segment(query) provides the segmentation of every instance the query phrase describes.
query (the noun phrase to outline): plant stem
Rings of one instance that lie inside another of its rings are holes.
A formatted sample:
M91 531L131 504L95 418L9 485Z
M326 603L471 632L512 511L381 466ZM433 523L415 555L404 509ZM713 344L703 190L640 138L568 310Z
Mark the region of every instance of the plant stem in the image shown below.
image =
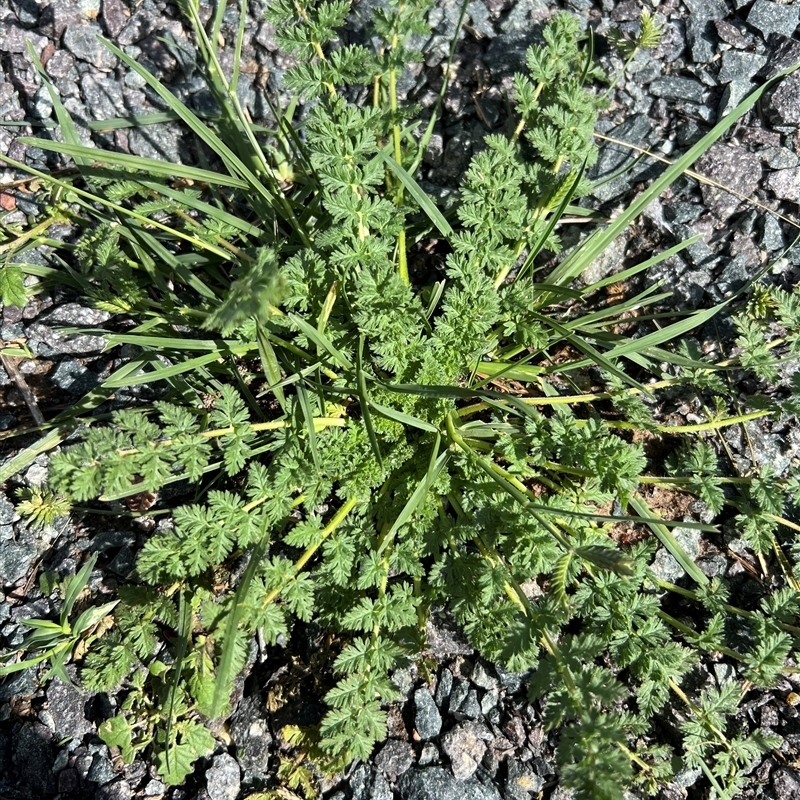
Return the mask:
M672 616L663 611L657 610L657 615L671 626L683 633L690 636L697 636L697 632L689 626L682 623ZM723 645L718 645L712 649L738 661L744 661L744 656L737 652Z
M477 531L473 539L482 557L492 565L501 565L506 573L507 578L504 582L504 591L511 601L519 607L524 616L530 619L534 618L534 611L527 596L513 575L510 567L496 550L488 545ZM542 629L540 636L540 642L543 647L553 659L570 693L575 697L577 690L577 686L568 666L564 662L555 639L547 629ZM460 508L460 504L454 503L455 507Z
M350 498L337 512L328 524L320 533L318 541L308 546L304 552L296 562L286 583L272 590L262 601L262 607L265 607L274 601L288 585L298 575L328 537L332 533L340 526L350 512L358 504L358 498Z
M658 578L654 575L650 575L649 580L660 588L676 593L700 603L702 602L698 594L694 591L676 585ZM729 604L722 604L720 607L729 612L748 619L753 619L759 616L755 613ZM775 621L776 626L783 630L800 637L800 628L779 621Z
M450 414L446 422L448 435L452 442L457 445L468 458L497 482L500 486L520 503L556 540L565 550L569 551L573 549L571 545L556 527L538 513L527 507L538 502L536 496L516 478L505 471L498 465L479 456L460 434L454 424L455 414Z
M674 680L670 678L668 682L671 689L702 722L707 729L714 734L725 747L729 750L729 743L724 733L711 723L702 709L692 702Z
M267 422L250 424L248 427L255 432L274 430L291 427L293 423L287 419ZM344 427L348 421L343 417L317 417L313 419L315 430L322 430L328 427ZM205 431L199 434L206 438L217 438L235 433L236 429L231 426L229 427ZM141 452L140 448L131 448L118 451L118 455L123 458ZM153 448L168 447L174 442L174 438L167 438L154 443Z
M64 221L64 216L57 214L46 219L29 230L22 233L14 239L6 243L0 244L0 253L17 249L21 244L30 239L35 238L44 233L53 225Z

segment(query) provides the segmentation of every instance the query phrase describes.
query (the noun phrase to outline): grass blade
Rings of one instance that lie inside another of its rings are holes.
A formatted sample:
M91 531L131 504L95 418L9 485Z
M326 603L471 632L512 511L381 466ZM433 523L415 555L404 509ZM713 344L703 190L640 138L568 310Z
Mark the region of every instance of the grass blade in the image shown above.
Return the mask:
M69 616L76 601L88 582L90 574L97 560L97 553L93 553L78 573L70 577L64 593L63 603L61 615L64 621Z
M671 184L678 178L720 138L731 126L754 106L765 92L797 68L794 66L783 71L756 89L740 103L647 188L631 204L613 223L606 228L592 235L557 267L549 278L552 283L569 283L591 265L621 232L628 228L631 222L643 212L645 208Z
M435 205L427 194L410 174L389 155L382 150L378 150L378 155L390 168L416 201L420 207L440 233L448 240L454 235L454 231L443 215Z
M165 724L165 757L167 769L170 769L170 761L172 750L170 743L170 737L174 716L174 711L183 663L191 634L192 622L192 614L191 605L186 598L186 590L181 589L179 593L178 624L178 635L177 644L173 666L173 674L171 683L169 687L167 703L167 712Z
M26 144L70 156L79 164L79 160L89 163L106 163L124 170L132 170L137 172L195 181L201 183L206 183L245 189L249 188L249 184L244 180L219 173L202 169L140 156L102 150L84 145L55 142L32 137L20 137L19 141ZM130 175L124 176L130 180Z
M51 82L31 41L27 39L26 44L31 61L47 91L55 112L66 145L80 145L81 141L73 121L63 105L59 94ZM74 158L75 162L79 169L91 163L91 156ZM61 143L62 148L65 143Z
M231 610L227 617L220 660L217 674L212 702L212 708L215 714L223 714L228 702L227 694L230 690L234 676L235 649L235 640L245 609L247 593L257 570L263 560L269 541L269 535L265 532L260 542L254 547L247 567L238 585L234 596Z
M307 433L309 448L315 468L320 471L320 464L314 420L314 416L307 390L302 382L298 382L296 389L299 407L304 420L304 427Z
M92 203L98 203L115 212L130 219L134 219L143 225L159 229L172 237L188 242L196 247L211 252L227 261L233 258L232 254L227 251L149 218L93 193L78 188L67 182L35 169L4 154L3 160L6 164L38 178L50 185L59 187Z
M430 423L408 414L369 400L370 407L380 414L405 426L411 426L427 432L438 433L439 429Z
M328 337L321 333L306 321L300 317L294 314L289 314L288 319L310 340L320 349L325 351L342 367L347 370L353 370L353 365L333 344Z
M261 324L257 323L256 333L260 358L267 384L279 403L284 414L287 413L286 397L281 384L281 373L277 358L273 347L266 332Z
M227 212L222 209L198 199L184 191L174 189L169 186L146 180L138 180L141 184L156 193L173 200L178 204L183 205L205 214L209 217L240 230L244 234L260 238L264 235L264 231L260 228L234 214Z
M146 384L151 384L168 379L180 374L193 371L208 364L220 361L222 357L220 353L215 352L185 360L168 366L164 366L149 372L142 372L138 375L128 376L112 381L107 381L106 385L110 388L118 388Z
M702 238L702 234L697 234L668 249L661 252L640 264L633 266L622 271L608 276L607 277L589 285L583 290L583 294L587 294L609 285L622 282L637 274L650 268L679 253Z
M363 368L363 357L364 337L361 335L357 355L357 360L356 371L358 392L363 420L373 452L380 467L383 469L383 460L379 444L374 429L372 422L369 399L367 394L365 374Z
M227 145L202 121L158 80L134 60L104 37L98 37L112 53L118 57L123 63L139 75L159 96L168 106L215 154L221 158L232 175L237 175L269 205L274 199L274 195Z
M416 488L395 520L392 526L384 538L384 543L391 541L395 533L410 520L416 510L424 501L429 490L449 460L450 454L447 449L437 456L442 436L437 435L431 455L431 462L425 476L421 479Z
M651 530L668 551L676 560L688 576L692 578L698 585L704 586L710 581L683 549L667 526L680 527L689 527L688 523L669 522L659 519L649 507L644 499L633 493L628 501Z

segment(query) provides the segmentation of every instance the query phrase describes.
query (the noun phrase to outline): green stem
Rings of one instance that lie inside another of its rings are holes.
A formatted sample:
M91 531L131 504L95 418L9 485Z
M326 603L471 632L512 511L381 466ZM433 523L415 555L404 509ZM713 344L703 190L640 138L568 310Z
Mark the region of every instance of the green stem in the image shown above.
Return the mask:
M518 501L556 540L565 550L569 551L573 549L571 545L557 528L540 514L528 507L539 503L535 495L516 478L505 471L498 465L479 456L458 431L453 420L457 416L454 412L447 417L446 423L449 439L475 464L486 473L508 493Z
M696 636L697 632L689 626L682 623L678 620L665 612L659 610L656 612L659 617L671 626L682 633L689 636ZM739 661L744 661L744 656L737 652L723 645L717 645L714 650Z
M522 117L518 123L511 138L512 144L516 143L525 127L526 124L525 117ZM540 81L537 85L534 94L533 101L537 101L544 87L544 82Z
M384 600L388 586L390 567L390 558L391 550L394 534L390 536L391 530L388 525L384 525L383 530L379 538L377 551L382 554L381 562L382 572L381 582L378 588L378 601ZM373 627L371 637L372 646L374 647L377 642L380 630L380 626L376 623Z
M629 66L640 50L639 46L635 46L631 54L625 61L620 71L614 76L607 89L601 96L603 99L607 99L616 86L622 76L626 73Z
M505 593L514 604L518 606L522 613L529 618L533 617L534 611L527 596L513 575L509 566L495 548L489 546L480 535L476 532L473 539L482 557L492 566L501 565L507 575L503 585ZM556 640L548 630L542 629L540 643L553 659L569 691L576 697L577 687L575 681L569 669L561 656ZM460 508L460 504L452 498L451 503L463 514Z
M639 766L643 772L652 773L653 771L652 767L635 753L630 750L624 745L622 743L616 742L617 746L631 761Z
M513 255L508 264L499 271L494 282L494 288L497 289L504 283L507 277L523 250L526 242L525 238L520 238L516 244L513 251Z
M647 525L689 576L700 586L707 586L710 580L689 557L670 530L663 524L654 521L646 523ZM640 517L658 518L642 498L633 493L628 501Z
M290 575L284 584L272 590L262 601L262 608L272 603L302 570L328 537L332 533L341 525L349 513L358 503L358 498L351 498L341 507L328 524L321 532L317 541L309 546L295 563Z
M648 579L660 588L679 594L698 603L702 602L699 596L695 591L681 587L658 578L651 574ZM759 616L755 613L729 604L722 604L721 608L728 612L747 619L753 619ZM776 626L783 630L796 636L800 636L800 627L793 626L779 621L775 621Z
M640 476L639 481L646 484L667 486L677 488L690 484L696 483L697 478L684 476L680 477ZM715 477L713 482L721 484L727 484L748 485L752 483L753 478Z
M392 131L395 161L402 166L403 162L402 158L401 135L400 127L397 121L398 112L397 89L397 74L393 63L389 68L389 98L393 119L393 126ZM404 226L399 232L397 244L398 250L398 269L400 277L405 285L410 285L407 259L406 238L406 231ZM394 202L396 207L402 207L404 195L403 183L399 181L395 194ZM391 49L394 53L399 44L399 37L396 30L392 36ZM396 12L398 16L402 13L404 3L400 3Z
M343 427L348 423L345 417L318 417L313 419L315 430L322 430L329 427ZM291 427L293 423L288 420L273 421L253 424L249 425L249 429L255 432L284 429ZM232 434L236 432L236 427L229 427L204 431L200 435L208 439ZM140 448L131 448L118 451L118 455L122 458L141 452ZM154 449L169 446L174 442L174 438L168 438L153 443Z
M729 750L729 743L724 733L711 723L700 707L693 703L673 679L669 679L668 683L671 689L702 722L705 727L718 738L721 743Z
M652 427L659 432L666 433L693 433L710 431L768 416L775 412L768 410L761 410L755 412L729 417L715 419L705 423L674 426L664 425L656 425ZM622 422L617 423L608 423L611 427L626 428L636 428L641 427L632 423Z
M16 238L6 243L0 244L0 253L16 250L21 244L30 239L35 238L44 233L53 225L64 221L64 215L57 214L50 217L29 230L19 234Z

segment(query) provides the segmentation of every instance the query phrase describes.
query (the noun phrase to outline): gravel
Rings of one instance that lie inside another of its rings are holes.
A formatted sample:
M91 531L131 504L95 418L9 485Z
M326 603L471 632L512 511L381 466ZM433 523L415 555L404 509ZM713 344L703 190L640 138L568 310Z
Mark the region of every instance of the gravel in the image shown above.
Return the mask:
M206 774L207 792L210 800L236 800L240 791L241 779L239 763L228 753L223 753L214 757L212 765Z
M86 710L88 695L77 689L75 685L66 684L56 677L49 686L47 693L47 710L53 722L53 732L59 740L69 739L80 741L88 734L96 731L94 723L87 719Z
M442 748L450 760L452 773L457 780L464 780L474 775L486 752L487 748L486 742L494 738L486 726L478 722L471 721L458 724L442 736Z
M720 218L731 217L740 207L744 199L750 198L755 192L761 182L762 170L760 157L743 147L732 147L718 142L710 148L698 162L696 169L717 183L735 190L738 194L733 194L722 189L717 186L704 183L701 188L704 205Z
M230 725L231 737L236 748L236 758L243 771L245 779L249 781L263 779L268 775L273 740L262 704L257 697L248 697L241 702L231 718Z
M26 721L16 724L12 730L12 751L11 760L17 775L17 780L23 785L27 785L37 797L51 797L55 789L55 782L51 767L54 759L53 737L47 727L37 722Z
M94 23L80 23L72 25L68 25L63 34L63 44L66 49L79 60L86 62L101 71L106 72L112 70L116 67L118 59L99 39L103 32L99 25Z
M493 786L484 784L473 778L465 780L458 780L448 771L440 767L429 767L421 769L414 768L403 775L399 782L400 800L500 800L501 796L497 788Z
M392 782L396 782L397 778L408 770L414 762L415 756L413 749L409 742L395 739L390 739L377 753L374 760L375 766L383 772Z
M414 723L417 732L421 739L429 739L438 735L441 729L442 721L441 715L428 688L424 687L414 692L414 706L415 710Z
M747 17L747 23L760 31L766 41L774 34L789 37L793 36L800 21L800 7L795 3L781 3L768 0L756 0Z

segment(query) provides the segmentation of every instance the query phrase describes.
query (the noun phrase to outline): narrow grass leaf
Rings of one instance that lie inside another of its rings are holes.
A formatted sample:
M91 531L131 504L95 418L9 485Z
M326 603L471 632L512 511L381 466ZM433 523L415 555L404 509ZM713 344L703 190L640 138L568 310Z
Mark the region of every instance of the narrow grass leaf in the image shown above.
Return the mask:
M224 174L145 157L103 150L78 144L62 143L30 137L20 137L19 141L48 151L56 152L93 164L105 163L124 170L128 170L141 174L147 174L245 189L250 188L246 181ZM127 175L128 180L133 176Z
M77 599L80 594L86 586L97 559L97 553L93 553L81 569L74 575L69 578L67 586L64 592L63 606L61 615L63 623L68 618Z
M390 168L409 192L433 224L448 241L454 234L453 229L425 191L421 188L414 178L384 150L379 150L378 155Z
M157 79L119 48L103 37L99 37L106 47L125 64L142 78L198 137L222 159L231 174L237 175L246 182L248 186L268 202L273 199L273 195L235 153L201 120Z
M174 200L178 204L183 205L205 214L210 218L231 226L247 235L260 238L264 235L264 231L260 228L237 215L229 213L223 209L200 200L184 191L174 189L168 186L144 179L139 179L139 183L154 192Z
M283 412L287 413L286 397L281 382L281 373L275 351L263 326L257 322L256 334L260 359L268 387L274 394Z
M408 522L416 511L423 503L431 487L447 463L450 457L449 451L445 449L442 453L438 453L441 437L437 435L431 455L431 462L425 475L419 482L390 529L384 538L384 544L388 543L399 529Z
M198 247L212 252L226 260L230 260L232 256L229 252L156 221L118 204L108 201L100 196L78 188L67 182L33 168L4 154L3 159L7 164L36 177L50 185L59 187L92 203L97 203L125 217L135 220L144 225L159 229L168 234L169 237L186 241Z
M763 94L796 69L796 65L783 71L753 91L682 156L633 201L629 207L608 227L592 235L557 267L551 275L550 280L555 283L569 283L595 261L606 249L655 198L679 177L718 140L724 135L727 130L756 104Z
M105 384L110 388L118 388L146 384L153 384L159 381L166 380L186 372L193 372L208 364L220 361L223 357L217 351L208 354L189 359L141 373L137 375L127 376ZM150 365L160 362L150 360Z
M381 415L407 426L414 427L427 432L438 433L439 429L430 423L408 414L369 400L370 407Z
M671 297L672 292L663 292L654 294L659 288L659 284L654 284L629 300L621 303L610 305L595 312L590 313L564 323L564 327L574 330L588 331L596 323L606 321L605 324L612 324L620 322L619 318L621 314L648 305L653 304Z
M347 370L352 370L353 366L349 360L335 347L328 337L321 333L306 321L300 317L294 314L289 314L288 319L310 340L319 348L327 353L342 367Z
M228 703L228 695L234 679L235 640L246 606L246 597L257 570L261 565L269 543L269 535L264 531L262 538L253 549L248 564L235 592L231 610L227 616L220 660L217 672L212 703L212 708L216 714L222 714Z
M26 40L26 46L31 60L41 80L47 91L55 112L64 142L59 146L80 145L81 141L74 122L61 101L60 95L51 82L47 73L44 68L31 40ZM91 156L74 158L79 169L91 163Z
M317 444L317 439L313 412L307 390L301 381L296 385L296 392L300 411L304 419L304 428L307 434L310 453L314 464L317 470L321 469L318 449Z
M191 604L186 597L187 590L182 588L179 592L178 599L178 617L177 644L174 658L172 680L169 688L166 706L168 710L165 722L165 756L167 769L170 770L170 759L174 755L170 736L174 718L174 712L183 664L192 630L192 617Z
M40 455L48 452L59 445L72 432L72 428L57 427L50 431L34 443L20 451L0 467L0 484L5 482L28 466Z
M382 470L383 468L383 460L379 444L374 429L371 416L370 404L367 391L365 375L363 367L363 360L364 336L360 337L357 353L356 375L358 392L364 425L374 454Z
M659 345L683 335L700 326L713 317L731 301L727 300L708 309L697 311L690 316L664 328L645 335L637 339L630 339L616 346L604 354L607 359L616 358L634 353L645 352L648 348Z
M526 274L533 265L535 258L539 254L558 223L563 216L580 183L585 171L586 163L585 159L566 193L555 210L551 212L546 226L535 243L529 246L529 251L527 257L515 276L515 281Z
M179 116L174 111L164 111L145 114L122 117L109 118L101 120L91 120L87 122L87 127L94 132L110 132L121 129L145 127L151 125L162 124L180 120Z
M506 378L526 383L537 383L540 376L545 372L545 368L522 363L495 361L482 361L477 364L476 370L476 374L494 380L501 378Z
M617 273L612 274L585 287L582 294L587 294L609 285L623 282L636 275L676 255L702 238L702 234L697 234L668 249L660 252L647 260Z
M678 563L687 575L693 579L699 586L706 586L709 582L708 578L688 555L668 528L668 525L675 527L688 527L687 523L669 522L659 519L642 497L633 493L628 500L630 506L634 508L639 516L648 526L659 540Z

